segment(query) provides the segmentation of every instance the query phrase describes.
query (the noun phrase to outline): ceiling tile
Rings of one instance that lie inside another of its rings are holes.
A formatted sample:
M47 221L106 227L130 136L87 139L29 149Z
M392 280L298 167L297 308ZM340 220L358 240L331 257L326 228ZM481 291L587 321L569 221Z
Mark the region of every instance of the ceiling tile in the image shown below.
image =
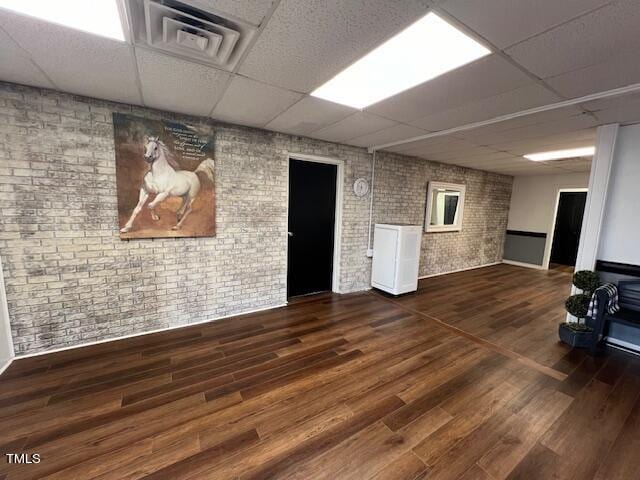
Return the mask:
M196 7L206 11L213 9L221 11L246 21L255 25L259 25L271 7L274 0L186 0Z
M595 112L605 109L616 108L631 104L640 104L640 92L636 92L634 93L629 93L625 95L614 96L606 98L602 98L582 103L582 106L587 110Z
M510 155L506 159L501 152L497 152L494 159L487 157L483 160L479 160L467 157L460 158L455 161L457 165L473 168L480 169L488 168L509 167L517 165L521 163L522 158Z
M589 163L577 164L567 167L562 167L564 171L565 170L573 173L577 173L590 172L591 170L591 162L587 162Z
M51 88L55 88L45 76L28 57L26 53L20 49L7 34L0 30L0 80L10 82L40 87Z
M136 48L136 54L145 105L164 110L203 116L209 115L213 107L221 97L230 74L201 65L189 62L141 48Z
M627 124L640 122L640 93L636 93L623 96L597 100L583 104L584 108L593 112L602 124L611 123L616 123Z
M531 83L531 79L521 71L502 58L496 55L491 55L436 78L386 100L380 102L366 109L367 111L402 122L411 122L435 113L444 111L513 90Z
M428 133L427 131L415 127L399 124L380 131L347 140L349 144L359 146L368 147L393 142L406 139Z
M571 106L560 108L524 116L515 118L502 122L487 126L487 131L494 131L496 132L526 127L533 127L537 125L547 124L553 122L558 122L564 120L574 119L584 114L584 110L576 106Z
M489 148L481 146L476 146L464 149L456 149L437 152L433 152L427 153L423 151L420 153L426 154L431 160L449 163L455 163L459 160L465 159L469 157L476 157L479 155L489 155L496 152Z
M502 143L490 144L490 148L511 153L515 155L521 156L526 154L574 148L593 146L595 141L595 129L587 129L576 132L573 132L534 139L519 140Z
M311 137L333 142L346 143L347 140L396 126L396 122L363 112L357 112L342 120L329 126L311 133Z
M484 169L487 171L516 177L519 176L524 176L555 175L567 173L568 171L557 168L534 164L529 165L516 167L491 167Z
M524 154L542 151L581 147L593 145L595 137L595 128L574 129L579 127L586 121L589 125L593 120L582 115L577 117L570 117L554 119L550 118L549 121L515 128L502 132L492 132L478 133L479 129L468 132L459 132L455 135L439 136L385 149L434 161L511 175L530 174L549 174L567 172L581 172L589 170L589 159L571 159L565 162L532 162L523 158ZM511 140L493 144L484 144L495 135L503 137L517 137L519 140ZM472 139L459 138L461 134L474 132Z
M640 92L623 95L595 100L583 103L582 106L587 110L597 113L600 111L614 108L618 108L630 105L639 106L640 102Z
M289 108L266 125L266 129L297 135L305 135L341 120L356 112L355 109L323 100L318 98L307 96Z
M423 0L404 0L400 1L378 0L282 0L240 68L240 73L261 81L293 90L307 93L313 90L355 61L427 13L429 1Z
M637 0L620 0L587 15L583 16L508 49L507 53L516 61L541 78L546 78L604 62L613 57L627 53L636 52L640 46L640 35L638 35L638 24L640 24L640 5Z
M458 0L447 0L440 7L500 48L505 48L569 20L575 17L607 3L612 0L484 0L480 1Z
M0 17L0 26L21 46L56 85L63 91L110 100L140 105L141 100L137 84L132 47L125 43L82 32L7 11L3 11Z
M503 174L516 176L523 175L546 175L567 173L567 171L542 162L534 162L521 158L519 159L514 159L512 163L508 165L487 166L483 168L485 170Z
M496 160L475 161L470 161L466 156L462 156L456 159L438 160L442 163L450 164L508 175L554 174L567 172L559 168L551 167L538 163L529 161L520 157L510 157L509 159L499 158L502 153L496 152ZM417 154L415 156L429 160L432 160L431 155Z
M570 119L583 114L583 110L575 106L561 108L514 118L472 129L465 132L458 132L458 136L475 139L476 143L486 144L487 138L496 133L499 132L527 127L534 127L535 125L546 124L566 119Z
M617 123L626 125L640 123L640 105L636 104L627 105L603 110L595 113L596 116L602 124Z
M560 97L538 84L532 84L504 93L466 104L456 108L443 111L415 120L412 124L425 129L436 131L490 119L500 116L559 101Z
M590 94L613 89L633 84L640 83L640 64L636 50L634 52L616 56L603 62L546 79L545 82L562 94L568 97L575 98Z
M251 126L264 126L303 97L300 94L261 83L239 76L235 76L218 104L213 111L212 117L219 120Z
M439 136L415 141L387 148L386 150L398 153L413 152L422 152L431 153L444 152L454 150L467 150L474 147L475 145L467 141L455 137L451 135Z
M484 162L503 161L507 161L518 157L512 154L504 152L491 150L490 152L486 153L477 153L469 154L464 157L464 162L480 164Z
M591 158L573 158L571 159L567 159L545 162L547 165L571 171L589 171L591 166L592 160Z
M596 126L601 122L591 116L583 115L578 115L552 121L495 132L483 132L474 130L467 132L459 132L457 135L470 141L477 144L490 145L512 141L523 140L535 138L543 138L550 135L576 131Z

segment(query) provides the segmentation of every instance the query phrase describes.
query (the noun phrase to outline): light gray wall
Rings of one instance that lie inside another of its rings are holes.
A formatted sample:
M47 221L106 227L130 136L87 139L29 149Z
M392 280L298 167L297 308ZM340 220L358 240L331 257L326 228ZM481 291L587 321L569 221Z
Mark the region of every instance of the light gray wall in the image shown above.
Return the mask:
M369 289L371 260L366 257L369 198L356 198L351 187L356 178L371 176L371 157L364 149L215 122L32 88L0 83L0 254L5 259L4 270L13 338L17 354L31 353L195 322L282 304L286 301L287 153L318 155L342 160L345 166L340 283L341 292ZM212 126L216 139L217 237L120 241L117 229L115 163L111 115L114 111ZM376 221L423 222L427 180L464 181L468 183L464 232L424 235L421 274L443 272L500 260L512 178L383 153L379 157L379 193L376 187Z
M614 262L640 265L640 125L621 126L618 133L608 188L600 241L598 259Z
M507 246L510 256L504 255L506 259L546 266L550 253L553 240L552 235L555 222L555 212L559 189L587 188L589 181L589 172L575 173L548 175L520 176L514 177L512 193L508 217L508 230L541 233L546 234L546 239L537 238L527 241L535 244L536 257L530 257L531 261L524 260L531 252L527 249L514 249L519 244ZM538 253L541 241L543 249L542 259ZM511 243L518 238L508 236L507 240ZM511 253L517 253L512 259Z
M558 192L560 189L571 188L587 188L589 181L589 172L577 173L546 175L520 176L514 177L512 194L508 219L508 229L514 230L545 233L550 234L555 220L554 216Z

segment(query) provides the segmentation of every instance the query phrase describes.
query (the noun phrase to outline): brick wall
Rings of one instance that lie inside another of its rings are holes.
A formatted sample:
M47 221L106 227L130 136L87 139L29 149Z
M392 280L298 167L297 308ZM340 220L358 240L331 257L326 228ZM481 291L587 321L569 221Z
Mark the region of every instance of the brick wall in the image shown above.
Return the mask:
M427 184L431 181L466 184L463 230L454 232L424 233L422 237L420 271L421 276L448 272L501 261L509 207L513 177L434 162L417 161L410 157L387 153L377 153L376 182L374 196L374 217L376 222L423 224L425 216Z
M287 153L305 153L343 160L345 168L340 268L340 291L347 292L369 288L370 260L366 256L369 200L354 196L351 186L357 177L371 177L371 156L363 149L209 121L0 82L0 242L14 345L19 355L190 323L282 304L286 301ZM216 138L217 237L192 239L119 240L117 228L115 165L111 114L115 111L153 118L168 118L192 124L212 125ZM500 260L510 192L511 178L396 155L380 154L375 199L377 220L422 223L427 179L466 181L465 229L461 233L424 235L422 274L439 272Z

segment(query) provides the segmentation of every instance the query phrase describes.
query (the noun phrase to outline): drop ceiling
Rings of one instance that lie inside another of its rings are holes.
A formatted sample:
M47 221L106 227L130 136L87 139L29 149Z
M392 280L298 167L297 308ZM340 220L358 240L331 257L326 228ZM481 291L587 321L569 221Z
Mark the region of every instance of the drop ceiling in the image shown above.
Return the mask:
M0 9L0 80L48 88L93 97L195 115L297 135L365 147L397 141L640 82L640 67L636 56L640 43L636 28L640 21L640 3L636 0L482 0L182 0L195 7L223 13L256 31L242 56L232 69L217 68L170 52L160 52L134 40L123 43L80 32ZM512 175L578 172L589 170L589 159L535 163L521 158L524 153L593 145L596 126L612 122L633 123L640 121L640 94L596 101L393 147L388 150L443 162ZM430 11L434 11L490 47L493 54L360 111L308 96L316 87Z

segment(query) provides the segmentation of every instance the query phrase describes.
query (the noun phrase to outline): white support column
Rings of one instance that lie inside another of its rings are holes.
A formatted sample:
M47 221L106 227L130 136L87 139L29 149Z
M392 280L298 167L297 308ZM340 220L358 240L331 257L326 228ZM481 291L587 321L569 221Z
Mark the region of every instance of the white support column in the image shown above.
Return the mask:
M9 366L15 355L13 345L9 320L9 316L6 297L5 290L1 259L0 260L0 374Z
M596 262L610 176L615 151L615 147L619 126L618 124L603 125L597 129L596 151L592 163L587 197L577 257L576 270L593 269Z
M585 208L575 270L593 270L596 264L610 177L615 152L615 148L619 125L613 124L597 127L596 150L591 167L588 191ZM577 319L567 313L567 322L573 322ZM571 294L576 293L576 288L572 287Z

